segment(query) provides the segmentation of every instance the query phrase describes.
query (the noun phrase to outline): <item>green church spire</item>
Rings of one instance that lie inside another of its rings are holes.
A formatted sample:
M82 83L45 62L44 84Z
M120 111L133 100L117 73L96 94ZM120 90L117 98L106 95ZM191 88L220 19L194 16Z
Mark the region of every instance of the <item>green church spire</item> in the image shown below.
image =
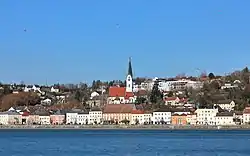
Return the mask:
M133 79L133 73L132 68L131 57L129 57L129 62L128 75L130 75Z

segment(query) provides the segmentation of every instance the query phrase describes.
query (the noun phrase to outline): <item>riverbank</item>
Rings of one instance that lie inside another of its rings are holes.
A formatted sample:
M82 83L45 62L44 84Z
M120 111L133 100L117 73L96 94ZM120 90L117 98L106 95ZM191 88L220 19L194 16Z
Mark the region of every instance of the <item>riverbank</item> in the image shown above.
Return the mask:
M225 126L193 126L189 125L183 126L163 125L0 125L0 129L87 129L91 130L112 129L132 129L137 130L135 129L141 130L145 129L152 130L176 130L174 129L179 130L250 130L250 125L245 125Z

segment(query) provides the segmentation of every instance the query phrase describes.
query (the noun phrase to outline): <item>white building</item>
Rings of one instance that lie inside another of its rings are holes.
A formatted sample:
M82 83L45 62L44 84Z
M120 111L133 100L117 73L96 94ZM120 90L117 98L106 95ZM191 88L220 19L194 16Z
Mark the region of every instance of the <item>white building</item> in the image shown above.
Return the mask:
M154 83L154 81L152 80L146 80L146 82L143 82L141 83L139 88L140 88L147 91L151 91L153 87Z
M8 125L8 114L5 112L0 112L0 124L3 125Z
M145 124L151 124L152 120L152 114L150 113L144 113L143 117L144 123Z
M49 125L51 123L50 120L50 116L48 115L39 115L40 124L43 125Z
M161 79L155 78L154 81L157 81L159 85L159 90L164 91L174 91L183 90L187 88L191 88L196 89L202 88L203 84L202 82L198 81L193 81L185 79L179 80L172 80L170 81L165 79Z
M59 88L54 87L52 86L50 90L50 92L53 92L58 93L59 92Z
M197 115L195 114L187 114L187 124L190 125L196 125L197 123Z
M89 124L89 113L85 112L86 113L78 113L77 116L76 123L81 125L88 124ZM73 121L72 123L74 123Z
M30 91L42 93L39 86L38 85L34 85L32 86L25 86L24 91L25 92L30 92Z
M47 98L43 100L41 100L41 104L44 105L51 105L52 101L51 99Z
M238 88L238 85L236 84L232 85L229 83L224 84L222 87L221 85L221 89L225 89Z
M246 107L243 112L243 123L246 124L250 124L250 107Z
M230 111L234 110L235 104L235 102L230 100L221 100L219 101L215 104L213 105L216 106L216 105L221 107L221 108L230 112Z
M215 117L218 112L218 108L214 109L198 109L194 112L197 114L197 124L202 125L214 125L216 124Z
M243 112L241 111L235 111L234 114L234 119L236 124L241 125L243 122L244 124L243 119Z
M225 113L217 113L217 116L216 114L215 118L216 125L235 125L233 113L223 112Z
M153 115L152 120L154 124L171 124L171 111L167 109L160 109L158 110L154 112L153 111Z
M186 85L187 88L199 89L203 87L203 82L197 81L188 81Z
M70 113L66 113L66 124L76 124L77 122L78 113L74 112L68 112Z
M182 105L184 104L179 104L180 100L178 97L166 97L165 99L164 97L165 105L177 106Z
M99 96L101 95L97 92L95 91L91 93L90 98L91 99L95 97Z
M99 109L92 109L89 113L89 124L101 124L102 122L102 111Z

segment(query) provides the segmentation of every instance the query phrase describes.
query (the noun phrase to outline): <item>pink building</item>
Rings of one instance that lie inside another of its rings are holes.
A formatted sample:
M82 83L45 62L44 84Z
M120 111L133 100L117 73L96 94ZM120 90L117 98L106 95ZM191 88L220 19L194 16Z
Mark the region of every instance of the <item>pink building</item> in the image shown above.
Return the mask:
M65 115L59 115L53 114L55 115L50 115L51 124L54 125L60 125L65 123Z

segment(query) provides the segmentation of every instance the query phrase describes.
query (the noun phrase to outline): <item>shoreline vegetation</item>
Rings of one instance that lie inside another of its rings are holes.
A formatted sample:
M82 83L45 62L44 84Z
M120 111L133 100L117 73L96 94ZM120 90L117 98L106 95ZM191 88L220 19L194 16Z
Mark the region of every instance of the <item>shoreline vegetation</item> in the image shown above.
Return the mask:
M250 125L222 126L196 126L189 126L191 125L186 126L182 126L164 125L0 125L0 130L3 129L54 129L63 130L70 129L80 129L85 130L83 129L90 130L114 130L119 129L126 130L250 130Z

